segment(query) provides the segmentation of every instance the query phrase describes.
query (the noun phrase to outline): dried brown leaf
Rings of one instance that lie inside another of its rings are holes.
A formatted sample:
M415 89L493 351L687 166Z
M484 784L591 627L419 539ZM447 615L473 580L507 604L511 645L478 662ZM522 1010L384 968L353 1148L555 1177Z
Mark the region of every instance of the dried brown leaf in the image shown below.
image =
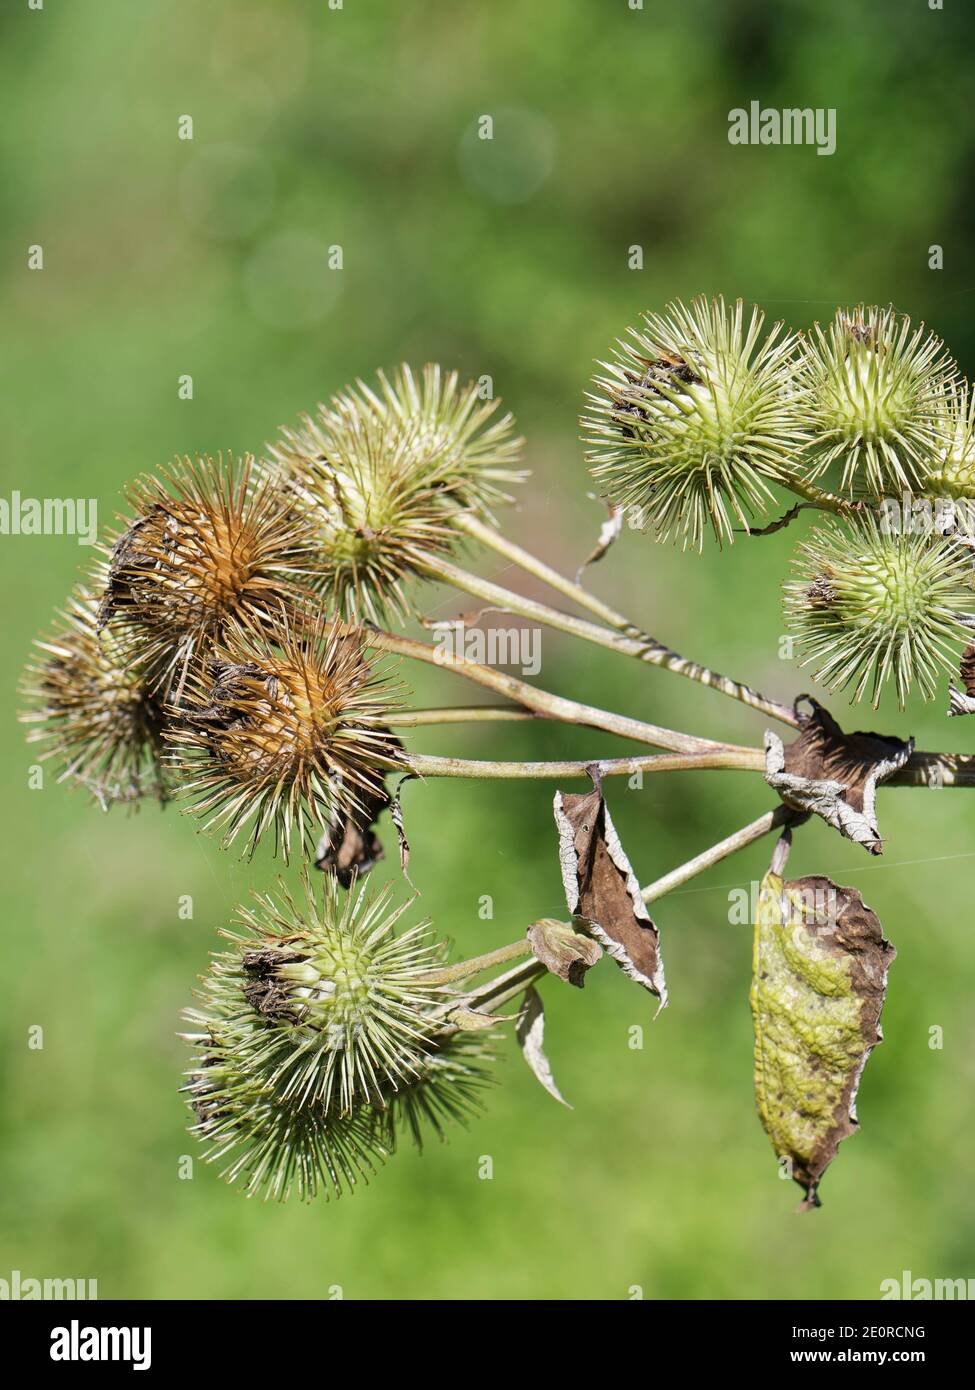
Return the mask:
M799 737L786 746L774 731L765 732L766 780L788 806L800 811L817 814L842 834L874 854L882 854L883 846L876 818L876 790L909 761L915 742L866 732L845 733L828 712L814 700L809 700L813 712L805 719Z
M623 508L615 504L606 503L608 516L601 526L595 546L584 560L576 572L575 581L579 584L586 568L602 559L621 534L623 519Z
M949 704L948 715L959 716L975 713L975 644L966 647L960 661L960 676L964 686L964 691L958 690L953 684L949 686Z
M629 977L657 996L661 1009L668 1002L658 931L648 914L637 881L617 835L597 781L592 791L584 794L556 793L554 807L559 834L560 863L568 907L573 915L583 920L596 938Z
M551 972L566 982L583 988L586 973L603 955L602 947L593 938L578 931L571 924L552 919L542 919L529 926L527 934L534 955Z

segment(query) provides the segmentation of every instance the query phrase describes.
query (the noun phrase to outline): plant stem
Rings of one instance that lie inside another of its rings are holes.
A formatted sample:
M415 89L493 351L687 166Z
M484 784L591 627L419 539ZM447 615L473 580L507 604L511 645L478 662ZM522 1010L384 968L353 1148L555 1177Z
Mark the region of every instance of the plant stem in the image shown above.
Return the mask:
M596 758L584 760L532 761L474 760L413 753L406 754L408 769L423 777L555 780L596 774L600 776L629 775L639 772L689 771L714 769L765 772L765 756L761 749L729 746L701 752L653 754L626 758ZM884 787L975 788L975 755L918 752L914 754L908 764L887 783Z
M527 709L497 705L483 706L458 706L397 711L384 716L384 724L390 727L413 727L459 723L533 721L543 717Z
M465 994L459 995L438 1006L438 1015L445 1017L458 1008L463 1008L490 1015L537 980L549 973L546 966L533 957L528 961L522 962L511 970ZM446 1023L437 1036L445 1037L460 1031L457 1024Z
M469 513L457 516L457 526L479 542L594 614L610 627L634 636L642 636L641 630L577 582L572 580Z
M885 786L921 786L933 788L948 787L975 787L975 755L924 751L916 751L905 766L888 781Z
M463 980L511 960L529 954L532 948L527 936L489 952L439 969L424 971L420 977L425 985L441 985Z
M642 743L684 753L754 753L751 749L701 738L619 715L574 701L539 689L522 680L443 650L438 650L425 643L368 626L363 630L366 643L376 649L416 659L457 673L510 699L516 704L556 720L594 728Z
M784 805L779 805L772 810L668 873L641 890L644 902L649 903L663 896L725 858L756 841L772 830L795 819L795 813Z
M465 998L463 1002L468 1008L475 1008L481 1012L493 1012L526 988L536 980L543 977L549 972L546 966L533 957L530 961L523 962L512 970L490 982Z
M418 776L484 779L558 779L589 776L592 772L600 776L631 775L638 772L659 772L716 769L756 771L764 769L764 755L761 750L744 748L739 750L683 754L671 753L628 758L554 761L507 761L475 760L408 753L406 767Z
M594 624L583 622L546 605L535 605L534 619L621 653L663 668L702 684L793 727L798 727L798 718L790 706L764 696L747 686L686 658L655 639L587 590L468 513L458 518L458 525L471 536L597 616L614 631L609 633ZM530 601L492 584L493 596L487 600L501 607L511 607L509 602L498 602L499 595L525 603ZM468 592L474 592L465 581L476 578L445 562L437 562L456 572L452 577L443 572L438 576L453 584L457 584L457 576L464 575L465 582L459 586ZM477 581L482 590L477 596L486 597L487 581Z
M778 480L781 485L812 504L819 509L847 518L858 515L861 509L859 504L842 498L817 487L812 483L795 475L791 474Z

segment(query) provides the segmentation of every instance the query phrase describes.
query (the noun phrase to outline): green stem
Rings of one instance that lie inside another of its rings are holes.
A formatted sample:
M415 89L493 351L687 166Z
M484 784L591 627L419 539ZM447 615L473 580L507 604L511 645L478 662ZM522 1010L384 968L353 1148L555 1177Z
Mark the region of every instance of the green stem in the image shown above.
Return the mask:
M643 901L649 904L731 855L759 839L774 829L795 820L795 813L784 805L779 805L772 810L663 876L642 890Z
M484 706L458 706L397 711L384 716L384 724L390 727L414 727L460 723L487 722L510 722L538 720L543 717L529 710L497 705Z
M420 978L425 985L441 985L463 980L511 960L528 954L531 950L531 945L526 936L507 945L494 950L452 965L423 972Z
M640 772L661 772L715 769L755 771L765 769L764 755L761 750L744 748L739 750L683 754L660 754L629 758L551 761L507 761L475 760L409 753L405 756L407 768L419 776L483 779L532 779L539 780L584 777L594 773L600 776L631 775Z
M859 504L842 498L817 487L812 483L795 475L791 474L778 480L781 485L812 504L819 509L847 518L858 515L861 509Z
M582 777L595 773L600 776L629 775L639 772L689 771L714 769L765 772L765 756L762 750L730 745L702 752L653 754L626 758L600 758L572 760L533 761L476 760L411 753L406 754L407 768L422 777L440 777L486 779L531 779L538 780ZM975 786L975 756L920 752L884 786L891 787L966 788Z
M525 989L536 980L544 977L548 972L547 967L533 957L530 961L524 962L508 973L499 977L480 990L473 992L463 1001L466 1006L481 1012L493 1012Z

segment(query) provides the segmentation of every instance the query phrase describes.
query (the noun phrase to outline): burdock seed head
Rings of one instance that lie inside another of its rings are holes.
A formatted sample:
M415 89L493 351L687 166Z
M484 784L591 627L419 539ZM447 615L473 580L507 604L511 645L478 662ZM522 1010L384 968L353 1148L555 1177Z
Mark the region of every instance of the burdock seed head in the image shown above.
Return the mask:
M178 699L192 662L238 628L260 626L276 619L283 605L291 610L309 596L309 571L314 567L312 530L289 498L282 496L268 480L255 479L250 457L240 467L209 458L183 461L155 476L144 476L127 494L135 515L115 540L100 571L104 592L99 621L132 631L148 659L163 672L161 687L172 699Z
M920 325L912 330L910 319L889 309L861 305L852 311L840 310L825 330L818 323L802 342L797 380L803 413L812 434L805 464L809 477L818 477L834 464L839 467L842 488L878 498L920 485L931 459L939 457L946 447L946 392L951 387L957 371L941 340Z
M297 904L282 884L277 898L258 896L256 908L238 911L243 931L226 933L232 949L215 956L200 993L200 1007L187 1013L200 1054L186 1088L197 1117L194 1132L208 1145L208 1161L229 1160L222 1172L229 1181L241 1181L246 1191L284 1199L294 1188L303 1199L353 1187L394 1150L399 1121L419 1144L426 1126L440 1133L446 1120L463 1120L477 1109L487 1047L482 1038L444 1030L438 1006L444 991L429 978L444 953L424 922L397 936L395 929L406 907L392 907L388 888L375 897L356 887L346 897L333 879L323 879L321 900L305 875L302 900Z
M719 540L732 540L734 525L748 526L748 517L765 510L773 496L767 484L788 474L805 440L794 410L790 378L790 356L795 340L776 325L762 338L763 315L754 309L746 322L741 301L730 307L721 299L697 298L688 307L676 300L661 314L644 314L642 326L629 330L587 397L590 407L582 422L591 473L608 500L631 511L657 539L679 538L684 546L701 547L708 525Z
M267 829L274 827L276 843L287 859L294 838L311 850L319 837L346 815L359 815L382 794L384 775L402 764L401 748L383 724L398 695L398 689L366 661L361 633L343 623L297 618L294 623L282 612L274 641L260 631L239 629L230 633L188 685L181 724L169 734L193 810L206 818L206 828L221 828L227 846L245 831L251 853Z
M149 794L161 801L168 799L162 766L164 710L153 690L156 679L144 659L114 633L97 630L98 601L80 586L70 597L54 633L35 642L36 652L26 670L21 689L30 706L20 717L30 728L27 741L40 745L39 759L56 758L61 766L59 780L82 784L105 809L114 802L134 802Z
M387 615L402 616L409 610L404 586L416 573L417 559L450 550L461 538L456 519L465 512L489 520L492 506L506 499L505 487L523 476L515 468L524 441L513 436L514 419L508 414L492 420L498 401L484 400L474 382L461 388L456 372L444 376L438 366L427 366L419 379L408 366L401 366L392 382L380 373L376 390L361 381L319 408L316 417L306 416L269 451L281 487L303 502L317 529L322 569L317 585L335 611L353 620L385 621Z
M951 541L929 534L912 535L894 531L873 517L865 517L849 529L831 522L816 530L801 546L794 566L797 576L785 586L785 610L805 665L816 664L815 676L831 690L852 687L851 703L859 701L869 686L875 708L885 683L893 678L901 707L915 682L926 700L934 697L939 671L956 669L959 649L971 631L965 624L973 608L971 555Z
M944 424L944 437L936 454L927 459L921 486L925 495L955 499L975 499L975 399L965 383L948 394Z
M247 1195L283 1201L294 1193L302 1200L340 1195L364 1181L389 1157L375 1112L367 1106L346 1115L326 1114L319 1105L285 1105L256 1076L240 1065L233 1045L218 1029L200 1044L203 1050L185 1088L196 1118L190 1132L205 1145L205 1162L222 1164L220 1175L229 1183L238 1184Z
M416 1077L386 1095L386 1107L381 1112L384 1145L391 1150L395 1149L401 1132L405 1131L416 1148L421 1151L428 1133L441 1140L445 1139L449 1124L465 1125L483 1110L482 1092L494 1081L490 1068L496 1059L497 1034L456 1030L435 1036L429 1045Z
M255 907L239 907L236 917L244 930L225 932L232 949L214 958L201 993L205 1023L234 1045L241 1065L271 1088L280 1101L319 1105L344 1114L363 1102L382 1103L385 1093L415 1078L435 1028L430 1007L444 991L425 979L444 954L425 921L398 935L396 928L410 904L393 905L389 885L375 894L357 884L347 894L331 876L320 876L317 888L303 871L298 901L280 880L277 895L255 895Z

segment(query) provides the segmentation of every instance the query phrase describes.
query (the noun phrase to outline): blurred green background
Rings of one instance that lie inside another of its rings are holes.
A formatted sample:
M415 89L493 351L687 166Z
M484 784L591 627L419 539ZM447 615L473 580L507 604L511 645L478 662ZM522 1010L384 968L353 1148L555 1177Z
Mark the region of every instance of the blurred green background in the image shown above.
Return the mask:
M3 495L96 496L106 524L127 479L182 452L252 449L360 372L435 359L493 381L528 437L534 480L507 521L510 534L571 571L590 546L602 515L588 491L575 424L592 363L642 310L702 291L744 296L800 327L858 299L894 304L938 329L971 376L974 129L969 98L975 14L924 4L715 0L466 5L405 0L223 0L47 0L39 12L16 0L2 17ZM791 868L830 874L864 892L897 947L880 1047L860 1088L861 1127L823 1182L824 1209L800 1217L751 1106L750 932L728 924L728 892L764 872L767 841L658 904L672 1005L651 1027L651 1001L606 962L580 992L547 985L549 1053L572 1112L547 1098L509 1047L484 1118L419 1158L403 1152L364 1192L310 1208L249 1203L201 1163L181 1182L179 1156L194 1152L180 1095L179 1015L234 905L280 870L266 855L242 865L176 811L100 814L53 782L31 792L15 687L30 644L89 556L69 537L0 537L5 606L2 744L5 942L0 987L3 1146L0 1150L0 1274L97 1278L101 1297L317 1297L454 1298L666 1298L876 1298L882 1278L975 1276L972 796L950 790L881 793L887 854L877 863L818 823L799 835ZM533 918L564 913L548 784L436 783L409 786L404 797L422 912L467 953L512 939ZM628 533L590 577L598 591L680 650L784 697L810 683L779 655L779 585L802 524L786 533L696 558ZM641 879L655 877L769 807L770 794L756 775L708 773L611 786L611 810ZM760 743L763 720L675 677L546 634L541 679L547 687L698 733ZM585 731L499 727L422 732L414 748L479 756L591 756L619 749ZM838 149L731 147L727 112L755 98L767 106L836 107ZM936 747L972 748L972 726L931 707L850 714L840 696L837 715ZM444 674L420 675L421 702L468 699ZM428 588L418 602L445 615L473 605ZM480 115L495 116L494 142L475 140ZM343 246L344 269L322 269L330 245ZM43 245L44 271L27 271L27 248ZM626 1046L632 1024L646 1025L643 1051ZM494 896L494 920L478 920L480 895ZM193 141L176 139L180 116L193 116ZM930 245L944 246L944 269L928 269ZM478 1180L479 1156L493 1157L494 1180ZM180 375L193 375L193 400L177 398ZM44 1027L43 1051L25 1045L34 1024ZM194 920L177 916L182 894L194 898ZM628 268L629 247L643 247L644 269Z

